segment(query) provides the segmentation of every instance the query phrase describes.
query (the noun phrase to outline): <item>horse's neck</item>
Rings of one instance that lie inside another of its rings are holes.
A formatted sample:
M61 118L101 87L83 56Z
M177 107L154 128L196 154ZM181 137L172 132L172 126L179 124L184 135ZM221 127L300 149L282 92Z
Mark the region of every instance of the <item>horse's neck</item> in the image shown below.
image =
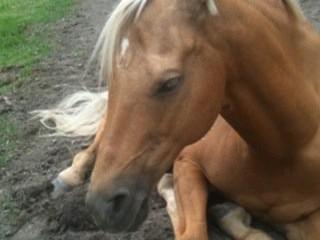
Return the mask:
M284 157L295 153L309 143L314 137L320 122L320 106L319 102L320 76L320 37L314 33L310 34L308 32L313 30L301 30L296 26L290 25L279 32L277 28L256 24L258 28L253 27L243 34L229 39L229 48L232 63L229 70L230 74L226 86L227 98L230 106L223 111L223 115L229 122L251 146L259 152L278 158Z

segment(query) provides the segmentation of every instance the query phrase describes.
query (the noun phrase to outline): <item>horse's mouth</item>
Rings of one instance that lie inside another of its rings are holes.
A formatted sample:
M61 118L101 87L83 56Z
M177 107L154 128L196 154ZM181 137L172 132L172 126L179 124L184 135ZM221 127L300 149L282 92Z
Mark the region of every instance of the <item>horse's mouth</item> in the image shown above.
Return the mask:
M141 205L140 209L137 213L134 220L131 224L129 228L126 230L124 231L129 232L133 232L137 230L147 217L148 215L149 210L148 203L148 199L145 199Z

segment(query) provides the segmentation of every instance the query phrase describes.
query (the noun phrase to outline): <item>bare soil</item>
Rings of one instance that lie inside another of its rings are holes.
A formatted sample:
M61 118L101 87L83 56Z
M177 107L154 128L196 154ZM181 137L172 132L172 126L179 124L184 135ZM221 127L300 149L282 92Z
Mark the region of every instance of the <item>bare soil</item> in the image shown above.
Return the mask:
M20 131L18 148L12 153L12 158L8 165L0 170L0 199L9 196L13 210L17 213L16 220L12 222L7 219L8 215L0 212L0 239L9 240L129 240L149 240L174 239L164 202L155 194L151 198L151 210L148 218L139 231L131 234L111 235L99 231L92 222L84 205L84 197L87 186L81 187L57 199L52 199L50 195L51 189L50 181L63 169L71 163L71 159L77 151L86 145L81 139L50 138L40 137L46 132L38 122L30 121L30 111L41 108L46 108L72 92L79 90L79 85L95 88L97 77L94 73L94 69L85 82L80 82L86 61L92 50L99 33L109 13L117 1L113 0L93 0L87 1L79 0L72 15L54 24L51 38L56 42L56 47L54 52L34 69L30 78L15 91L6 96L12 104L8 107L5 101L0 101L0 114L6 114L14 122L18 123ZM320 28L320 5L319 0L300 0L309 18ZM1 75L14 79L17 69L11 68Z

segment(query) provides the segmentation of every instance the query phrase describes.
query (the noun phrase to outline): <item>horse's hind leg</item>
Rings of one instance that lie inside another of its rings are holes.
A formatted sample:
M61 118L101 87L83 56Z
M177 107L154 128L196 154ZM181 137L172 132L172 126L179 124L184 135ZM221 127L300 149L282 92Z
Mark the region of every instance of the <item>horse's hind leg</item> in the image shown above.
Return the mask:
M72 165L66 169L59 173L58 177L52 181L54 188L52 196L56 197L84 183L86 173L93 167L95 160L96 150L99 144L103 129L105 120L103 119L100 124L100 126L93 142L88 148L78 153L73 159Z
M159 183L158 188L159 193L167 200L167 209L171 219L174 228L175 234L177 240L207 240L208 238L206 213L207 199L207 183L201 171L196 164L181 160L177 160L174 165L174 175L165 175ZM174 182L174 188L172 187Z
M226 203L219 205L217 205L211 208L209 213L211 217L213 217L218 226L235 240L272 240L272 238L268 235L262 231L251 227L251 216L242 208L232 203Z
M287 239L290 240L319 240L320 238L320 210L311 215L307 217L306 217L302 220L295 223L289 224L286 227L287 235Z

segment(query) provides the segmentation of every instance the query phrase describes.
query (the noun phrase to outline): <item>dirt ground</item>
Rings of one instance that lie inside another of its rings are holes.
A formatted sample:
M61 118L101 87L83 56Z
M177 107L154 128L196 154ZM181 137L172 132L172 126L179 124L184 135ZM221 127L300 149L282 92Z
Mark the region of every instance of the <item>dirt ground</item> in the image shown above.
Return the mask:
M46 138L41 136L45 131L38 122L30 121L29 111L41 108L45 108L57 102L61 97L79 89L79 86L95 87L97 77L92 72L84 83L80 81L86 61L91 52L103 24L116 1L112 0L93 0L87 1L79 0L72 15L60 21L53 26L52 37L57 44L55 51L35 68L30 79L15 92L7 96L13 104L8 108L5 101L0 101L0 110L5 108L0 114L6 113L20 125L20 143L7 167L0 169L0 199L11 195L11 203L17 214L17 220L12 222L4 218L8 215L0 212L0 239L9 240L125 240L138 240L143 239L148 240L173 239L170 223L165 210L165 204L155 193L152 198L151 211L147 220L138 232L130 234L114 235L106 234L96 229L84 207L84 197L86 186L75 190L56 200L50 198L51 187L49 183L57 174L61 170L70 164L73 155L86 144L82 141L77 139ZM314 21L320 30L320 5L319 0L300 0L309 18ZM5 76L10 77L14 76L16 69L9 69Z

